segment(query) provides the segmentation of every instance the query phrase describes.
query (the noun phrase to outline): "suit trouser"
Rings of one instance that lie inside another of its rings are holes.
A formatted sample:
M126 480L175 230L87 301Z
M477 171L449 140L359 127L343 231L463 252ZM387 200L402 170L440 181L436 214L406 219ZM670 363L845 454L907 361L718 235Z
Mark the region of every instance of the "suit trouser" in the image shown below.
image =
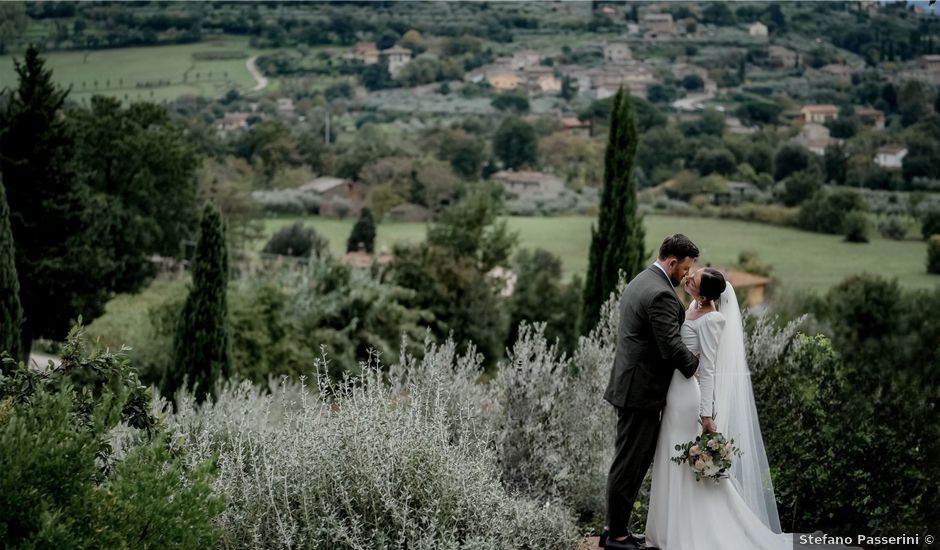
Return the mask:
M617 408L618 417L615 455L609 473L607 485L607 523L610 537L618 537L628 534L629 521L637 495L653 459L661 423L661 410L648 410L624 408Z

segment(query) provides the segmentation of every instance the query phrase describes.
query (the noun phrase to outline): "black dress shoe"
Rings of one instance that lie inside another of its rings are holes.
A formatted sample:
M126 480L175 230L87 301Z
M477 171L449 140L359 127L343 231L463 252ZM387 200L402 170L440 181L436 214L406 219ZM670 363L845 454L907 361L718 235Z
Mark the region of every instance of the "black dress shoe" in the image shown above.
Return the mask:
M608 550L642 550L642 547L629 537L621 541L612 539L608 539L604 548Z

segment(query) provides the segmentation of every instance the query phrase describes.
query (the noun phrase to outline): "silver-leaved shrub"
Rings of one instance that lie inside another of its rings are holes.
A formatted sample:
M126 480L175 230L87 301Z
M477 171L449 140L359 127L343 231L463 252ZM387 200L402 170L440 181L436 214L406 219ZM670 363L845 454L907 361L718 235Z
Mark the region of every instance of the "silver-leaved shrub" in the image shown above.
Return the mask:
M247 383L224 387L216 403L197 408L189 396L183 396L172 422L193 464L217 455L218 475L213 489L228 502L220 519L225 547L372 548L574 548L578 539L573 520L562 506L535 501L509 492L502 485L495 452L477 411L457 399L447 377L415 377L415 383L386 384L376 359L363 366L362 378L331 383L326 376L317 377L317 389L283 380L265 390ZM452 349L449 345L431 350L429 368L451 369ZM326 359L321 357L316 368L324 372Z

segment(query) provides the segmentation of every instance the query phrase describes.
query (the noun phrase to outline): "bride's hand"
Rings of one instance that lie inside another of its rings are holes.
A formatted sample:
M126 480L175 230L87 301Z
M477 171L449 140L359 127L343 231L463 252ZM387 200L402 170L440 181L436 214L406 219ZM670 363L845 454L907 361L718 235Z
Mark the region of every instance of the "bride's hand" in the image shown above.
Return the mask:
M712 417L702 417L702 423L703 433L713 433L717 432L717 426L715 422Z

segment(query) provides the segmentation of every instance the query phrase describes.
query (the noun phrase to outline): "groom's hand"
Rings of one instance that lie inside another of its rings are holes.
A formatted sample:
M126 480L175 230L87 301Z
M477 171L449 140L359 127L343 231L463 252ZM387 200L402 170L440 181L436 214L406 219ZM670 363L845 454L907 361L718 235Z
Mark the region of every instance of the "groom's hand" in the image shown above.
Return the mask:
M702 417L702 421L703 433L713 433L717 432L717 427L715 422L712 417Z

